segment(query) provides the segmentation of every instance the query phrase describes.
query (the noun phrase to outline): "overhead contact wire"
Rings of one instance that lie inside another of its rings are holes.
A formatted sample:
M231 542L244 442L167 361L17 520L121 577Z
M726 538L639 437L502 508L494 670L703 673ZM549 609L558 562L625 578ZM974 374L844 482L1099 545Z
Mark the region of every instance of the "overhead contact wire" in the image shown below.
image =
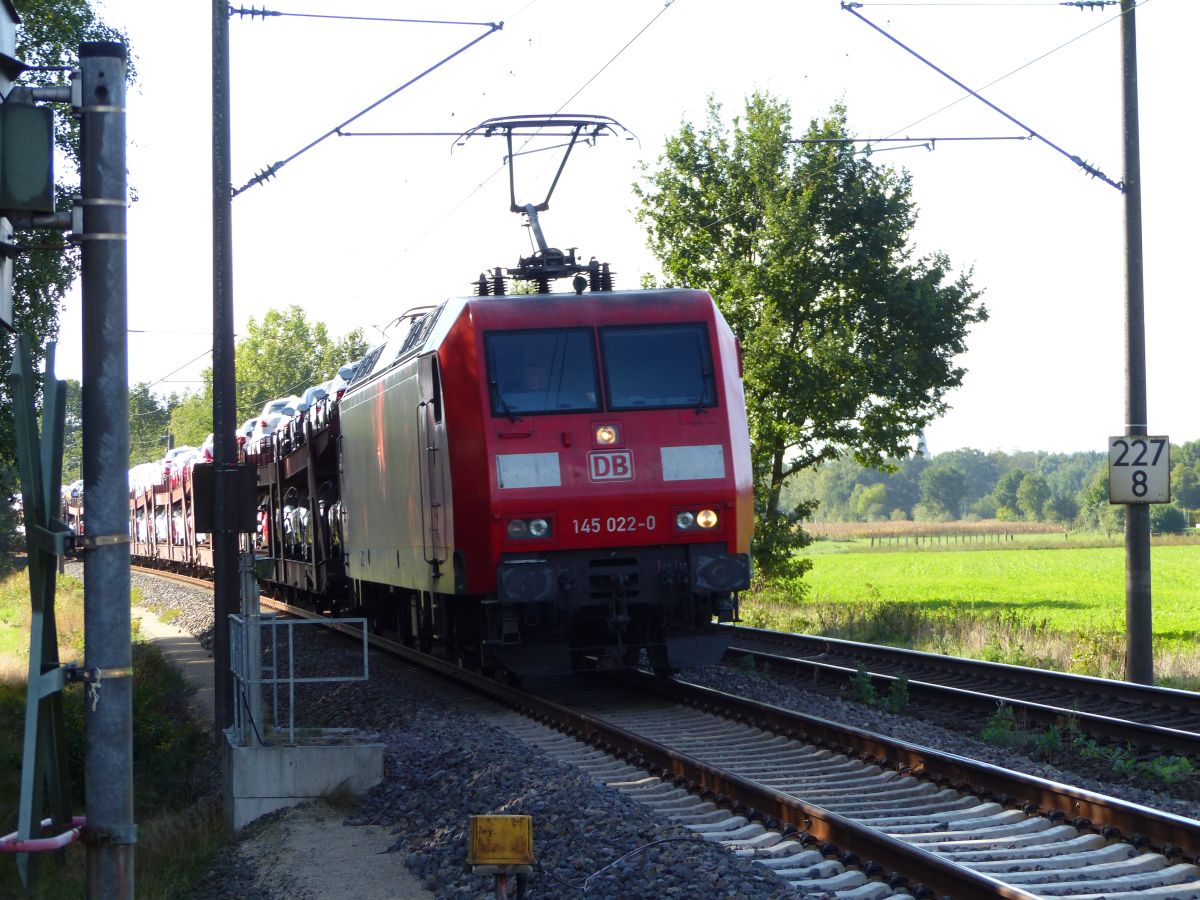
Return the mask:
M561 111L593 82L647 30L673 5L674 0L665 0L662 9L619 50L592 76L556 110L556 114Z
M171 376L183 370L202 359L206 356L212 353L212 348L208 348L192 359L153 382L147 385L147 389L151 388L164 381Z
M483 22L421 19L411 18L377 17L338 15L334 14L298 13L253 8L238 8L230 7L229 14L253 19L259 17L286 17L309 18L355 21L364 21L394 23L415 24L489 26L495 23Z
M1081 9L1093 9L1109 6L1118 6L1121 0L1042 0L1042 2L984 2L974 3L964 2L960 3L952 2L937 3L933 2L861 2L858 6L885 7L929 7L936 8L941 7L950 8L1017 7L1038 7L1061 6L1075 7Z
M487 23L488 30L471 41L343 122L323 134L286 158L271 165L256 175L241 187L232 191L232 196L235 197L254 185L262 183L272 177L284 166L323 141L336 134L344 127L355 121L464 52L487 37L503 28L503 22Z
M665 0L662 9L643 27L570 97L555 110L555 114L559 113L573 100L594 81L652 25L672 6L675 0ZM440 219L431 226L399 254L403 256L437 229L481 189L505 169L504 163L482 181ZM513 155L517 155L533 140L531 134ZM518 12L520 12L532 5L532 1Z
M1123 193L1125 189L1123 183L1115 181L1100 170L1076 155L1072 154L990 101L898 39L859 13L856 8L862 4L842 0L841 7L938 73L999 114L1027 132L1032 139L1037 139L1070 160L1081 169Z
M1098 30L1119 20L1119 16L1105 21L1085 31L1071 39L981 86L978 90L982 91L1000 82L1058 52ZM915 126L968 99L967 97L961 97L932 112L892 132L892 136ZM1136 6L1144 5L1149 0L1142 0Z

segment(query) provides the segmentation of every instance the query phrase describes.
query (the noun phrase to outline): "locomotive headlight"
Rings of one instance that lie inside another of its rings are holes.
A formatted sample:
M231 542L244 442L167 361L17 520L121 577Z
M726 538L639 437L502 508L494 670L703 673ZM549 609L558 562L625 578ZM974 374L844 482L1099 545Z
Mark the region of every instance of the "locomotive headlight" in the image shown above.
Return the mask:
M530 519L512 519L507 522L506 532L508 540L539 540L549 538L551 530L550 519L539 517Z
M618 431L616 427L612 425L600 425L595 428L594 435L595 441L597 445L610 445L615 444L618 440Z
M718 521L718 515L714 510L708 509L703 509L696 513L695 518L696 525L703 529L710 529L716 526Z
M683 511L676 514L675 520L677 528L681 530L689 530L695 526L696 518L692 512L688 511Z

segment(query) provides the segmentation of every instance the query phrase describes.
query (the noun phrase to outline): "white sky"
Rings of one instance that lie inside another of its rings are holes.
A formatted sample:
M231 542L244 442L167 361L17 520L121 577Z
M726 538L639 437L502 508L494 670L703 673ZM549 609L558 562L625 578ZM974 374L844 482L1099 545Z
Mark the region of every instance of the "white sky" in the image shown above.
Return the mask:
M577 149L542 220L549 243L611 262L621 288L656 268L631 213L639 161L653 162L684 119L699 121L710 92L735 113L748 93L760 88L790 102L798 130L842 98L859 137L1022 135L1022 131L972 98L939 112L963 92L830 0L675 0L664 10L663 0L279 0L269 8L291 12L505 21L505 27L349 127L348 131L461 131L493 116L563 111L613 116L641 139ZM972 266L992 317L969 338L964 386L951 395L952 411L928 430L929 448L1101 450L1124 426L1124 197L1038 141L957 142L877 154L875 161L909 169L921 215L915 234L918 252L946 251L957 269ZM483 268L513 265L530 248L519 217L509 212L502 139L475 139L451 152L450 138L334 138L305 154L234 201L235 327L271 309L299 303L338 334L361 326L368 336L408 307L464 293ZM189 334L130 334L130 381L156 381L211 346L210 3L99 0L104 19L129 31L140 80L128 99L129 177L140 198L129 213L129 327ZM1073 41L982 93L1023 123L1118 180L1122 177L1119 25L1115 8L1082 11L1048 2L867 3L861 13L969 85L981 86ZM1200 7L1196 0L1145 0L1138 9L1146 308L1150 430L1178 442L1200 438L1195 392L1200 314L1193 268L1200 187L1194 173L1198 130L1194 111ZM232 19L233 181L240 185L479 35L483 28L347 22L297 18ZM558 154L518 159L518 201L542 200ZM74 294L62 318L59 377L80 374L80 302ZM157 390L194 388L206 358L161 382ZM572 101L573 96L659 12L661 16Z

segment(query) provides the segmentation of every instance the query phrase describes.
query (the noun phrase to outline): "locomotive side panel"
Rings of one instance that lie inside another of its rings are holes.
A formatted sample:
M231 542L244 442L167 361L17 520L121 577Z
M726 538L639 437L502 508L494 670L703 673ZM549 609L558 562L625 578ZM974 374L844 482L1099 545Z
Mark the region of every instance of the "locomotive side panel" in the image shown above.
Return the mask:
M444 466L434 466L434 483L429 481L427 445L431 439L444 443L444 431L433 421L430 406L422 396L418 359L406 361L343 398L341 409L342 439L341 491L345 529L347 573L352 579L424 591L443 590L429 560L452 553L451 533L441 521L431 522L432 504L448 494L448 477Z
M444 443L449 485L447 516L454 552L451 561L455 572L457 592L475 595L494 593L496 573L491 524L492 516L488 486L489 460L484 402L481 389L484 379L479 363L479 353L471 303L466 303L461 314L449 324L441 338L435 333L444 411Z
M740 346L721 313L714 305L714 312L717 324L716 332L723 384L723 392L728 411L731 472L735 493L736 519L728 552L749 555L754 525L753 482L751 450L742 377L742 362Z

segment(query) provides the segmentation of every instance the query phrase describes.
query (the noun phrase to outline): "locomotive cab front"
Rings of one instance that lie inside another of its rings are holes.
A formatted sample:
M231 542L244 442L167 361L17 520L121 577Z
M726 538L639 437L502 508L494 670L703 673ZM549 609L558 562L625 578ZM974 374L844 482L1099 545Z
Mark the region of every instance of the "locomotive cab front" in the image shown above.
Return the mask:
M476 317L486 399L492 549L496 564L496 591L483 603L485 647L503 667L525 672L652 666L665 669L716 662L728 642L727 633L712 624L736 617L736 592L749 586L749 477L743 403L733 340L708 296L697 292L641 292L592 298L531 298L480 303Z

